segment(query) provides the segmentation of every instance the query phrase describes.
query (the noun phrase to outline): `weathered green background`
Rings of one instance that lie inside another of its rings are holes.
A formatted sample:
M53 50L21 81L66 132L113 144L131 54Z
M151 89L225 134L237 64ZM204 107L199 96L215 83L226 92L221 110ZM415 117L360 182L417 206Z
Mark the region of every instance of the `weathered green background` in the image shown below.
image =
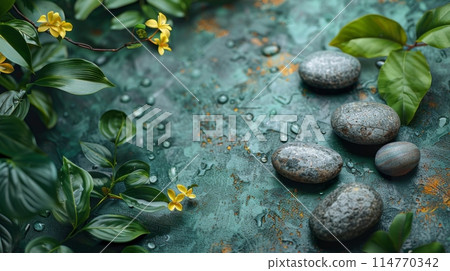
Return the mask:
M164 211L153 215L143 214L139 218L153 233L134 243L144 245L150 242L157 246L151 252L320 252L345 251L342 247L319 244L311 235L308 225L309 214L248 151L260 157L266 154L270 161L263 165L274 173L269 157L280 144L278 127L267 118L260 127L269 142L258 142L253 135L249 142L228 142L226 137L192 143L192 114L268 114L273 109L279 114L296 114L300 124L305 115L314 115L326 140L323 144L341 153L346 165L335 182L326 186L305 186L283 180L286 186L311 210L329 193L340 184L354 182L370 183L381 194L385 204L382 219L377 228L385 230L398 212L412 211L415 216L411 236L405 244L406 249L437 240L450 250L449 153L449 86L450 50L420 48L429 61L433 78L431 90L425 97L414 119L408 127L402 127L397 140L411 141L419 146L422 157L418 168L405 177L386 179L376 171L372 155L347 146L333 134L329 122L331 113L341 104L358 100L382 102L376 90L377 70L374 59L361 61L363 67L358 87L340 95L318 95L301 84L297 69L304 55L319 50L336 50L326 45L346 23L364 14L377 13L397 20L407 31L409 37L414 38L415 23L424 11L442 5L448 1L396 1L356 0L254 101L250 102L261 89L278 74L269 71L272 66L282 67L294 58L345 5L346 1L248 0L213 8L195 8L187 20L173 20L172 51L159 58L199 99L198 103L144 48L112 54L94 53L68 45L72 56L80 56L98 62L116 87L88 96L80 97L58 93L55 107L61 117L52 131L45 131L36 123L39 144L58 162L63 154L89 170L92 166L81 154L79 140L106 143L97 131L97 123L102 113L109 109L119 109L129 113L144 104L150 95L156 98L156 107L171 113L172 135L170 148L155 147L155 159L150 161L152 174L158 176L157 187L162 188L169 183L168 170L174 166L179 172L196 154L200 155L180 176L175 183L198 184L196 201L187 205L183 213ZM108 30L110 15L98 8L85 23L73 21L75 28L70 37L107 47L114 47L130 39L126 33ZM63 238L71 229L62 227L51 218L37 217L35 221L45 222L44 233L28 232L27 239L43 234ZM94 241L80 234L70 246L77 251L98 252L106 243ZM138 158L148 160L149 152L128 144L120 150L120 161ZM97 212L134 215L138 212L129 208L122 202L112 200ZM261 55L262 46L274 43L281 47L281 52L270 58ZM367 235L347 245L353 251L359 251ZM242 119L238 118L238 138L248 131ZM216 103L219 94L227 94L230 100L224 105ZM151 87L141 87L140 82L147 77L153 81ZM124 93L131 97L131 102L123 103L119 100ZM107 251L119 251L123 246L113 246ZM289 142L294 141L296 135L289 131ZM316 137L312 136L305 140L314 142ZM234 41L234 46L229 49L229 41ZM152 54L157 52L150 46Z

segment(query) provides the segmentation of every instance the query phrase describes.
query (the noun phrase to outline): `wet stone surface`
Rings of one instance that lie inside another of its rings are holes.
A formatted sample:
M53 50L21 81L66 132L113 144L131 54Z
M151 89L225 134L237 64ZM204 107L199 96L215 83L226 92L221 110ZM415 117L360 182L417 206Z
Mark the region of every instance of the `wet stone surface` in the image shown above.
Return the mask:
M323 146L313 144L295 143L281 145L272 155L272 164L279 174L291 180L303 183L322 183L332 179L338 175L343 165L343 161L340 155L333 150Z
M309 85L321 89L342 89L350 86L357 82L361 69L361 64L356 58L347 54L339 52L327 51L318 51L307 56L300 65L299 73L303 81Z
M418 164L420 160L420 152L418 148L415 144L408 142L394 142L386 145L381 148L377 153L375 157L375 164L378 170L384 174L391 176L401 176L406 174L415 168Z
M400 120L396 112L388 106L380 103L364 102L355 102L344 104L335 110L331 117L331 125L334 131L339 137L352 143L364 145L377 145L386 143L392 140L397 136L400 126Z
M349 183L338 188L322 200L313 212L314 218L312 215L308 223L313 233L318 239L333 242L337 242L336 238L341 241L345 241L353 239L361 235L374 226L380 219L382 213L383 205L381 197L374 189L367 185L359 183ZM332 236L329 231L333 234Z

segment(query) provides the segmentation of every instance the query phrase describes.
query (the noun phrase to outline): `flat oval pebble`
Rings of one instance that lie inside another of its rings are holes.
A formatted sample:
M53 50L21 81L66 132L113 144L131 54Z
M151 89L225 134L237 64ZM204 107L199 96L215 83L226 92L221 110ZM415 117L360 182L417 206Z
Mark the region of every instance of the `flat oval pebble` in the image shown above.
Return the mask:
M415 168L418 164L420 160L420 152L417 146L412 143L408 142L392 142L380 148L376 154L375 159L375 164L378 170L384 174L391 176L401 176L406 174Z
M400 126L400 120L396 112L388 106L383 104L370 102L353 102L342 105L335 110L331 117L331 126L336 134L343 139L356 144L367 145L377 145L386 143L392 140L397 136Z
M304 183L322 183L332 179L338 175L343 165L343 161L340 155L335 151L329 148L315 144L295 143L289 143L281 146L272 154L272 163L277 172L283 176L293 181Z
M339 187L323 199L312 213L313 214L310 218L309 223L310 228L315 236L320 240L337 242L336 238L340 241L345 241L353 239L363 234L377 223L380 219L382 213L383 205L381 197L374 189L367 185L359 183L351 183Z
M300 76L305 83L311 86L322 89L341 89L352 85L357 82L361 69L361 65L357 58L341 52L327 51L318 51L307 56L300 65L299 72Z

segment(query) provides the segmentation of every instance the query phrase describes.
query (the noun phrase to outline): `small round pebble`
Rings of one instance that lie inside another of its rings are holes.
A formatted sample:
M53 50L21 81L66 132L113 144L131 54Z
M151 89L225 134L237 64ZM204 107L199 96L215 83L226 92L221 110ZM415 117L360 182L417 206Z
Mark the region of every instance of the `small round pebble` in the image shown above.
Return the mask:
M315 144L295 143L289 143L281 146L272 154L272 163L277 172L283 176L293 181L304 183L322 183L330 180L336 177L341 170L343 163L342 157L335 151L329 148Z
M378 170L384 174L390 176L401 176L406 174L415 168L418 164L420 160L420 152L418 148L415 144L408 142L392 142L380 148L376 154L375 159L375 164Z
M359 73L360 75L361 66L360 62L354 57L341 52L327 51L318 51L307 56L300 65L299 72L300 76L305 83L311 86L321 89L333 89L333 90L345 88L354 84L358 81Z
M382 213L383 205L381 197L374 189L367 185L359 183L351 183L339 187L323 199L312 213L309 222L310 229L317 238L324 241L337 242L336 238L340 241L345 241L353 239L363 234L377 223L380 219Z
M352 143L363 145L375 145L384 144L392 140L397 136L400 126L400 119L398 115L393 109L386 105L378 103L368 102L351 102L343 105L336 109L331 116L331 125L334 131L339 137Z

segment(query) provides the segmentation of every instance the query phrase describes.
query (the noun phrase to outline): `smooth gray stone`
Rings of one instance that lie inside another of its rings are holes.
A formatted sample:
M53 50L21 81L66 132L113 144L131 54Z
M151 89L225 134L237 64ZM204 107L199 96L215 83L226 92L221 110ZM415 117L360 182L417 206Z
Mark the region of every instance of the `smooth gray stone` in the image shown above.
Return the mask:
M312 213L309 222L310 228L315 236L320 240L336 242L336 238L340 241L345 241L353 239L363 234L377 223L380 219L382 213L383 205L381 197L374 189L367 185L359 183L351 183L339 187L323 199Z
M375 164L378 170L384 174L391 176L401 176L406 174L415 168L418 164L420 160L420 152L417 146L412 143L408 142L392 142L380 148L376 154L375 159Z
M281 146L272 154L272 163L277 172L283 176L291 180L303 183L322 183L330 180L336 177L339 173L343 165L343 161L340 155L335 151L329 148L315 144L295 143L289 143Z
M299 72L300 76L305 83L311 86L322 89L341 89L352 85L357 82L361 69L361 65L357 58L341 52L327 51L318 51L307 56L300 65Z
M386 105L380 103L366 102L353 102L342 105L335 110L331 117L331 126L336 134L343 139L356 144L367 145L377 145L386 143L394 139L397 135L401 124L399 116L393 109Z

